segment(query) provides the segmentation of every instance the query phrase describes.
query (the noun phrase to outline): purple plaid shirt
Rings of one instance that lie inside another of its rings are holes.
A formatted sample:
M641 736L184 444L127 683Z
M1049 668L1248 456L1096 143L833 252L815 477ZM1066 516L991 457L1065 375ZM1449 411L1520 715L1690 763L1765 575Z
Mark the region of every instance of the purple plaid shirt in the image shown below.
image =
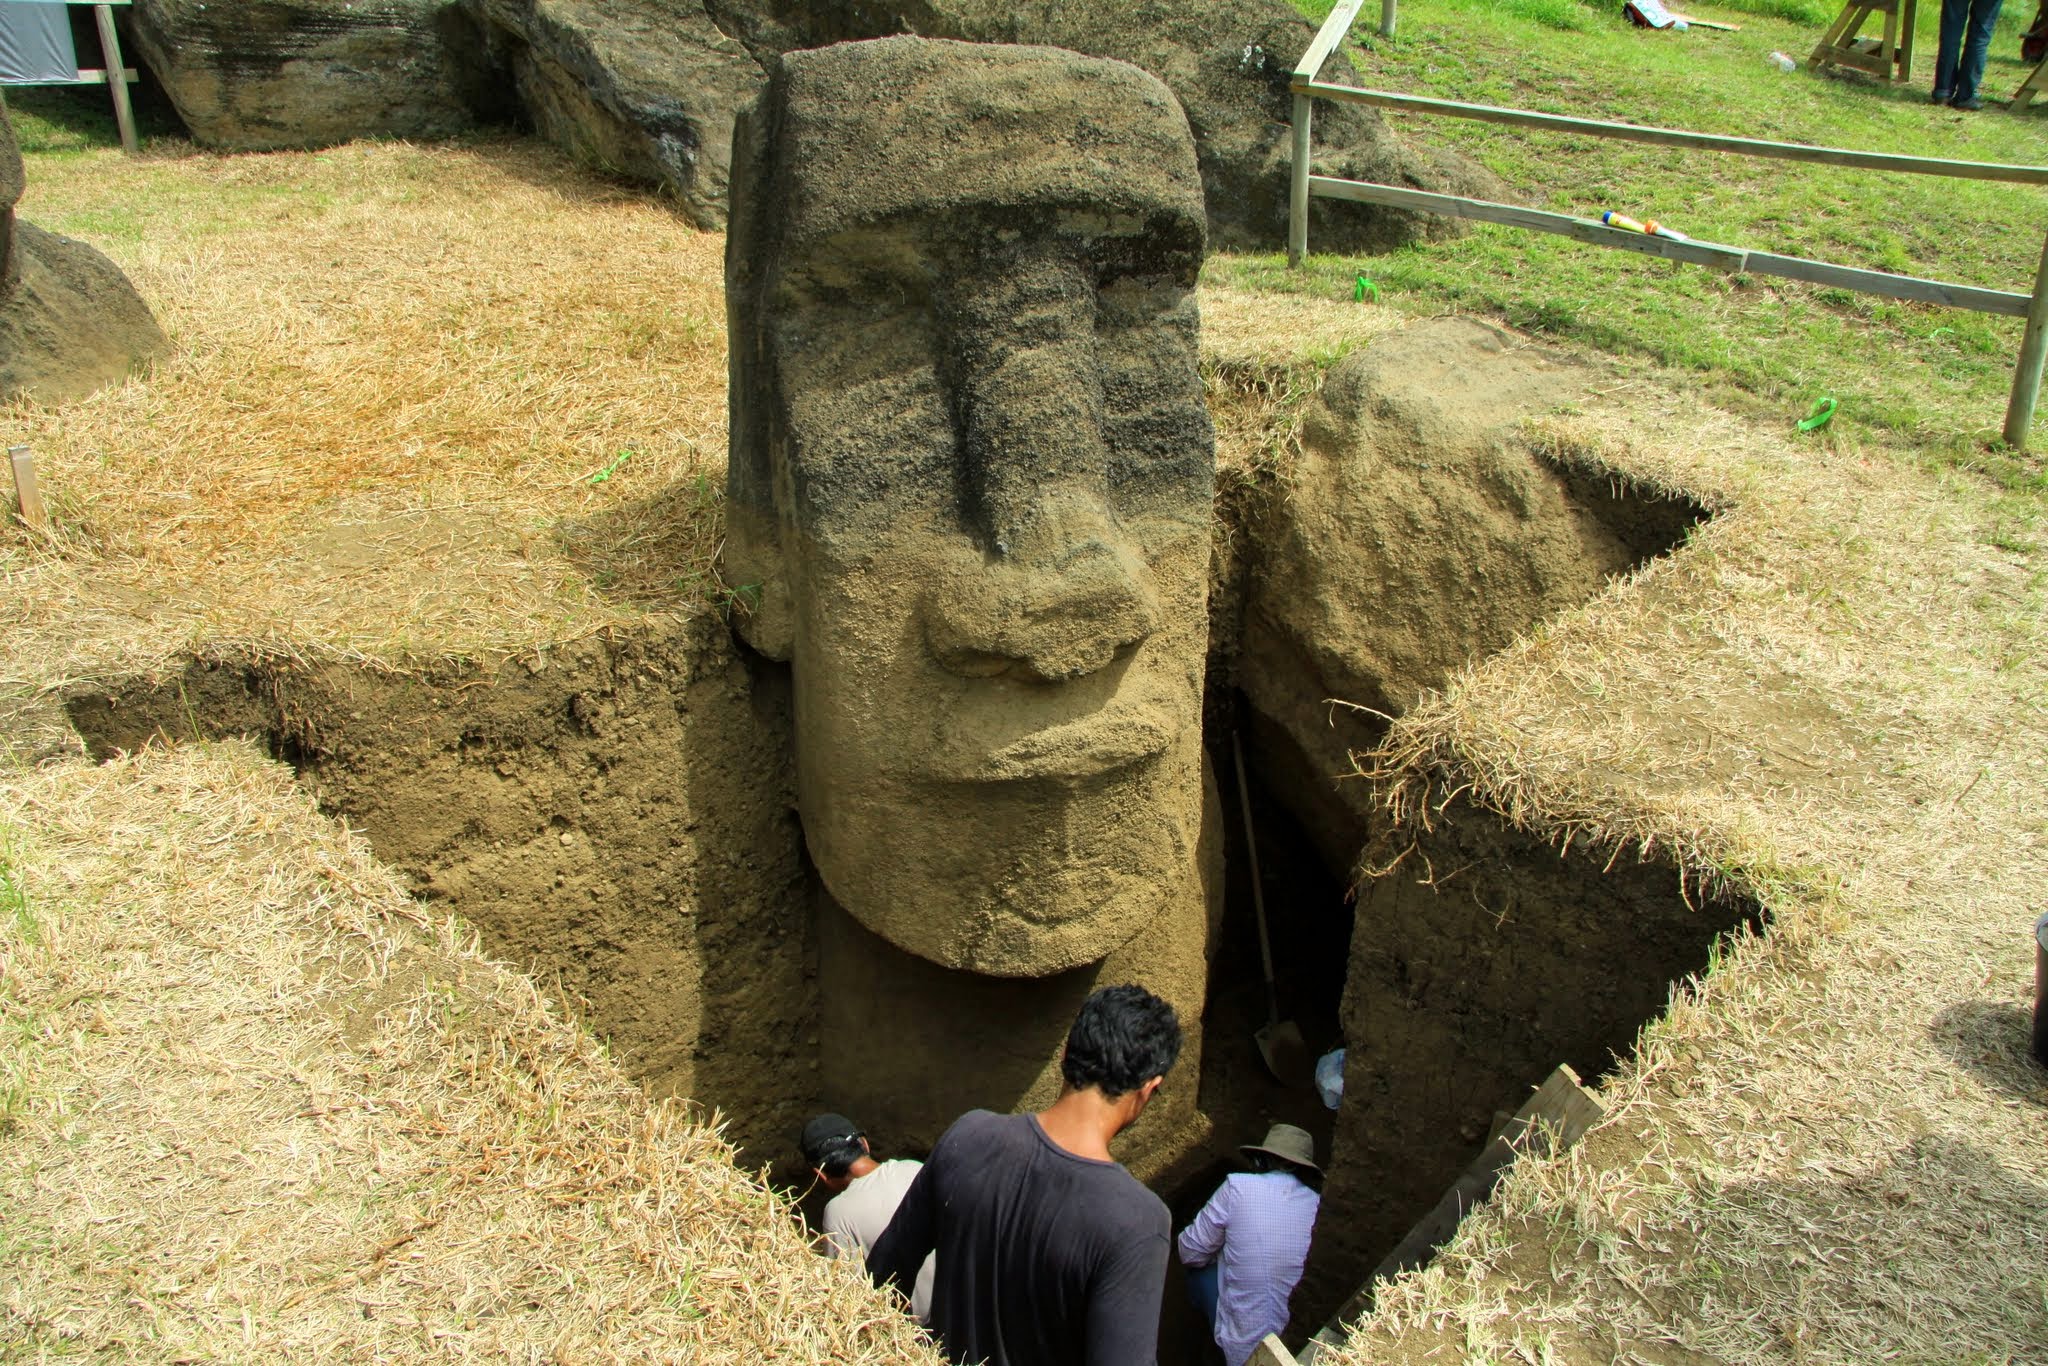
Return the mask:
M1178 1239L1179 1259L1191 1268L1219 1264L1219 1291L1214 1338L1230 1366L1242 1366L1265 1334L1282 1332L1289 1318L1289 1299L1303 1272L1320 1196L1289 1173L1271 1172L1231 1175Z

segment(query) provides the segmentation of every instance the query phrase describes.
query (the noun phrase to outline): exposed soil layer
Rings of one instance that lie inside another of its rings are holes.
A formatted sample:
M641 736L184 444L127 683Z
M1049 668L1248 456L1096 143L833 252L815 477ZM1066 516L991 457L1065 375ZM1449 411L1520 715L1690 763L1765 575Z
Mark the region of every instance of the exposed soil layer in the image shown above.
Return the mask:
M1319 396L1303 415L1300 455L1255 508L1235 683L1249 700L1268 779L1316 839L1326 861L1346 872L1370 834L1371 786L1339 778L1352 770L1351 756L1377 744L1387 722L1471 663L1598 594L1612 581L1680 544L1705 511L1689 498L1558 465L1521 435L1521 420L1581 398L1599 374L1573 357L1471 319L1452 318L1417 324L1348 355L1329 370Z
M96 758L164 736L254 734L295 766L323 804L366 832L381 858L407 875L420 896L477 926L489 952L526 969L573 1004L629 1070L657 1092L690 1096L726 1115L730 1136L756 1161L778 1156L816 1101L817 1014L807 886L786 758L786 683L777 669L753 672L720 620L705 617L618 642L588 641L483 670L455 669L408 677L338 664L194 663L171 682L72 697L69 715Z
M1347 1073L1324 1209L1307 1279L1295 1302L1296 1327L1312 1328L1336 1310L1485 1145L1499 1112L1513 1112L1552 1069L1565 1062L1590 1084L1632 1048L1638 1029L1665 1009L1673 983L1707 969L1715 937L1759 920L1753 903L1686 896L1676 866L1659 860L1614 862L1560 851L1482 810L1455 802L1434 816L1432 826L1393 846L1400 862L1360 888L1343 1008Z

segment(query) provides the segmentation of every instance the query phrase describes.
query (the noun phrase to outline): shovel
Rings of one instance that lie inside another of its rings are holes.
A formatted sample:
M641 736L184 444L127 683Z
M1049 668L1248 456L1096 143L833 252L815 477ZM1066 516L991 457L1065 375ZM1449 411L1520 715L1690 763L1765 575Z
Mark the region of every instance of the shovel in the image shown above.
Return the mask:
M1232 747L1247 848L1255 914L1268 1007L1268 1023L1254 1034L1254 1039L1268 1072L1283 1085L1296 1086L1311 1084L1313 1063L1298 1024L1281 1018L1271 950L1245 765L1239 738L1233 730Z

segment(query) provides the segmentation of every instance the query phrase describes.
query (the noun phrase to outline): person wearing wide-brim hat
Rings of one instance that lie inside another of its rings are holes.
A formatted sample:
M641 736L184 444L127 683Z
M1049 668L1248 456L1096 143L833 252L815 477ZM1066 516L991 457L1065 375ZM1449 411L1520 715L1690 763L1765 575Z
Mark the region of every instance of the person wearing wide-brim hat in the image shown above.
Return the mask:
M1283 1123L1271 1125L1262 1143L1241 1145L1251 1171L1230 1176L1178 1238L1179 1258L1189 1270L1190 1295L1204 1315L1229 1366L1243 1366L1264 1336L1281 1332L1288 1322L1290 1295L1302 1276L1318 1208L1322 1172L1315 1162L1313 1137L1299 1127Z

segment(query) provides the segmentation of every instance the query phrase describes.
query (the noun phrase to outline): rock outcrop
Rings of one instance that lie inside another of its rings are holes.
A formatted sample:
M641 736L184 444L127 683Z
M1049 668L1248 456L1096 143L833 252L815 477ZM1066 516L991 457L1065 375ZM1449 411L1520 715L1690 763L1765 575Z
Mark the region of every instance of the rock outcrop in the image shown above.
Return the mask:
M308 146L360 136L432 137L486 122L518 119L590 165L661 189L699 226L723 225L732 119L762 87L764 64L787 52L897 33L991 43L1048 45L1135 64L1163 81L1185 109L1196 142L1214 246L1274 249L1285 237L1291 70L1315 32L1284 0L1180 0L1135 14L1125 6L989 0L330 0L208 5L201 0L138 0L136 24L140 50L200 142L226 148ZM1316 118L1319 171L1460 192L1484 190L1491 181L1459 159L1425 154L1405 144L1371 110L1325 106ZM1378 249L1443 229L1446 221L1319 200L1311 240L1324 251ZM1349 80L1338 58L1327 65L1326 79Z
M189 0L135 0L134 31L139 57L155 74L182 119L200 144L234 151L321 146L358 137L437 138L475 126L479 111L497 107L503 96L492 89L480 29L453 0Z
M734 117L757 95L765 79L759 63L708 16L700 0L467 0L481 27L488 62L508 78L522 116L544 137L589 166L661 189L697 226L716 227L724 224Z
M70 402L121 376L167 348L167 342L143 300L115 263L87 244L47 232L14 216L25 182L23 162L9 122L0 105L0 399L27 397L50 403Z
M1195 139L1208 204L1211 247L1272 250L1285 243L1293 69L1317 31L1284 0L1186 0L1140 7L1041 0L703 0L722 25L759 55L899 32L985 43L1041 44L1131 63L1165 82L1185 109ZM1315 116L1318 173L1463 193L1495 189L1490 177L1456 157L1428 155L1400 141L1373 110L1323 103ZM1447 220L1320 200L1312 209L1311 246L1326 251L1373 250L1413 240L1426 230L1443 231ZM1324 80L1356 85L1341 56L1325 64Z

